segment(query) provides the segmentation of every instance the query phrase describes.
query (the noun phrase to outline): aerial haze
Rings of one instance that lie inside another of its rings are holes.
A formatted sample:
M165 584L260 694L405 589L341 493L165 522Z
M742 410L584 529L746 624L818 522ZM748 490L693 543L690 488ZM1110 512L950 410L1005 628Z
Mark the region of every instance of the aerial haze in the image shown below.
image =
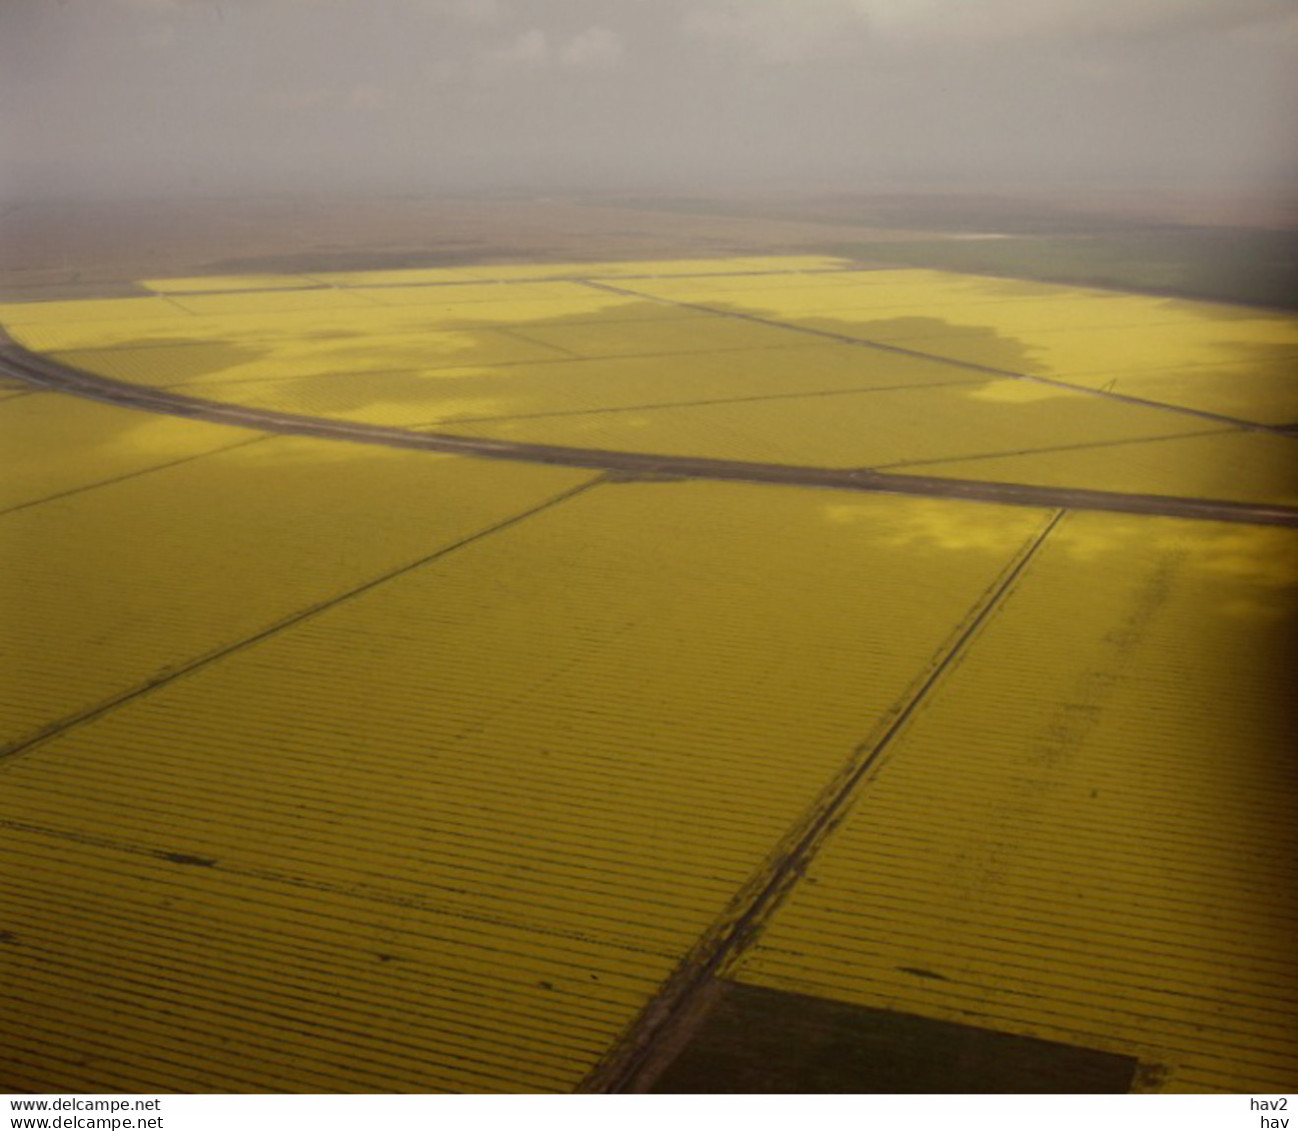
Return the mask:
M1298 175L1293 114L1298 83L1298 4L1278 0L553 0L7 0L0 12L2 131L1 193L6 199L278 193L510 192L852 184L1020 184L1154 186L1277 195Z

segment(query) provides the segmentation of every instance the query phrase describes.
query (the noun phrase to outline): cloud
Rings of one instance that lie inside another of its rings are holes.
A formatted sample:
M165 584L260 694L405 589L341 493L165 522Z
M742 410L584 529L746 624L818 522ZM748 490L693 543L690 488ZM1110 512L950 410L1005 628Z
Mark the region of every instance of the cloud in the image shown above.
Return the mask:
M609 69L617 67L622 62L624 54L624 43L620 34L600 26L592 26L568 42L559 54L560 62L565 66L588 69Z
M469 25L492 26L497 25L505 21L507 14L504 4L499 0L417 0L418 5L433 15L447 17L458 22Z
M556 66L570 69L587 70L610 70L620 65L624 55L624 43L621 35L603 26L592 26L557 45L553 37L536 27L522 32L502 46L491 47L482 51L477 72L481 78L498 77L507 72L539 72Z
M703 0L690 6L680 23L684 36L767 63L801 62L842 55L852 50L976 49L981 45L1001 43L1070 44L1132 42L1228 32L1267 24L1298 23L1298 5L1291 0Z
M533 28L519 34L505 46L489 49L482 54L483 61L490 69L506 69L539 67L549 62L551 54L549 40L545 32L538 28Z
M764 63L792 63L838 53L865 27L865 14L853 0L770 0L762 4L748 0L714 0L687 11L682 23L684 35L724 49L736 49Z
M1050 0L853 0L853 5L879 37L896 42L943 44L968 47L987 42L1037 41L1138 40L1156 36L1193 35L1294 18L1297 9L1291 0Z
M1298 0L550 0L0 0L0 98L5 162L24 171L26 191L115 191L135 185L248 184L466 184L507 180L586 184L598 168L611 184L668 183L759 177L1032 179L1124 178L1136 182L1221 178L1241 184L1298 173L1290 110L1298 79Z

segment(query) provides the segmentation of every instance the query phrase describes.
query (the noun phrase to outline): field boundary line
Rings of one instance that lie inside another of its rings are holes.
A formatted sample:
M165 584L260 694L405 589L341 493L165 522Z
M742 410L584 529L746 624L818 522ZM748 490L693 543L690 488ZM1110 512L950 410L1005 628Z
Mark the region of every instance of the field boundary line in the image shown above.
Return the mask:
M841 468L755 462L517 442L421 431L220 403L82 372L0 339L0 371L38 387L123 407L278 433L407 449L580 468L655 479L706 480L822 488L1051 509L1080 509L1298 528L1298 507L1194 497L1117 492L1085 488L1063 488L885 472L869 468Z
M629 297L634 297L801 333L867 349L873 349L922 360L941 363L1003 379L1015 379L1035 382L1052 387L1145 407L1188 415L1241 429L1285 436L1294 435L1283 425L1271 425L1245 420L1207 411L1074 384L1053 378L1003 369L974 362L950 358L901 345L854 337L836 332L779 320L745 312L724 309L645 294L599 281L589 281L587 285Z
M702 1018L727 968L751 945L800 879L827 839L845 819L892 744L947 672L959 661L992 615L1002 606L1067 512L1060 509L1010 558L1001 572L972 604L953 634L938 649L913 684L890 709L894 715L881 734L867 738L853 750L845 765L827 785L816 802L780 840L784 847L738 891L731 905L698 942L601 1063L595 1067L579 1089L588 1092L644 1092Z
M249 635L211 650L113 696L55 721L21 739L0 748L0 769L7 762L27 753L73 728L95 720L125 704L305 621L393 580L565 502L605 482L605 476L595 476L539 503L446 544L428 553L283 617Z

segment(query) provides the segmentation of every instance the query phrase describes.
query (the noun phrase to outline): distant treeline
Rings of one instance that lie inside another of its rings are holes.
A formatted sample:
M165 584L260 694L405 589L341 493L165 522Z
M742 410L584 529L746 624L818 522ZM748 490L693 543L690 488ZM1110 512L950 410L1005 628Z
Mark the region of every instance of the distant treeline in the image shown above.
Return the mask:
M826 242L807 249L876 263L890 263L995 274L1044 281L1117 288L1286 309L1298 309L1298 230L1173 224L1117 214L1102 214L1043 199L1019 199L971 194L818 194L794 198L616 197L602 203L664 211L826 224ZM951 234L938 238L845 242L834 239L832 228L841 224ZM990 234L1006 238L959 238Z
M825 250L873 261L985 273L1037 280L1133 290L1286 309L1298 309L1298 232L1235 228L1197 228L1177 226L1074 235L1017 235L999 239L947 239L839 244Z

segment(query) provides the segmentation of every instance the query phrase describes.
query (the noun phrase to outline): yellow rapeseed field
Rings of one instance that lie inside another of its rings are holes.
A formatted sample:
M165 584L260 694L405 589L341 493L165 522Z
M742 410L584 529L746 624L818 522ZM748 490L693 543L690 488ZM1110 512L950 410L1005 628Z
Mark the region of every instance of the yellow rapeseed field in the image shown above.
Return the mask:
M147 279L139 297L0 304L0 324L14 341L65 368L42 388L0 382L3 671L0 714L0 974L7 1009L0 1089L42 1091L568 1091L630 1072L629 1038L661 1046L717 980L1121 1055L1140 1065L1134 1089L1282 1091L1298 1071L1293 727L1289 689L1298 579L1293 423L1298 420L1298 319L1213 304L923 270L866 270L822 256ZM930 498L792 485L739 463L932 477ZM991 484L1112 492L1149 514L942 496ZM677 457L728 461L739 483L683 477ZM1168 517L1177 502L1218 501L1230 522ZM544 464L517 443L583 450Z
M895 745L853 811L737 970L737 977L785 989L927 1015L1126 1053L1170 1069L1161 1085L1180 1090L1289 1087L1298 1051L1292 1014L1294 913L1291 796L1278 788L1294 779L1282 741L1292 727L1291 671L1285 663L1298 619L1298 540L1288 533L1172 520L1076 514L1066 519L1012 597L932 703Z

